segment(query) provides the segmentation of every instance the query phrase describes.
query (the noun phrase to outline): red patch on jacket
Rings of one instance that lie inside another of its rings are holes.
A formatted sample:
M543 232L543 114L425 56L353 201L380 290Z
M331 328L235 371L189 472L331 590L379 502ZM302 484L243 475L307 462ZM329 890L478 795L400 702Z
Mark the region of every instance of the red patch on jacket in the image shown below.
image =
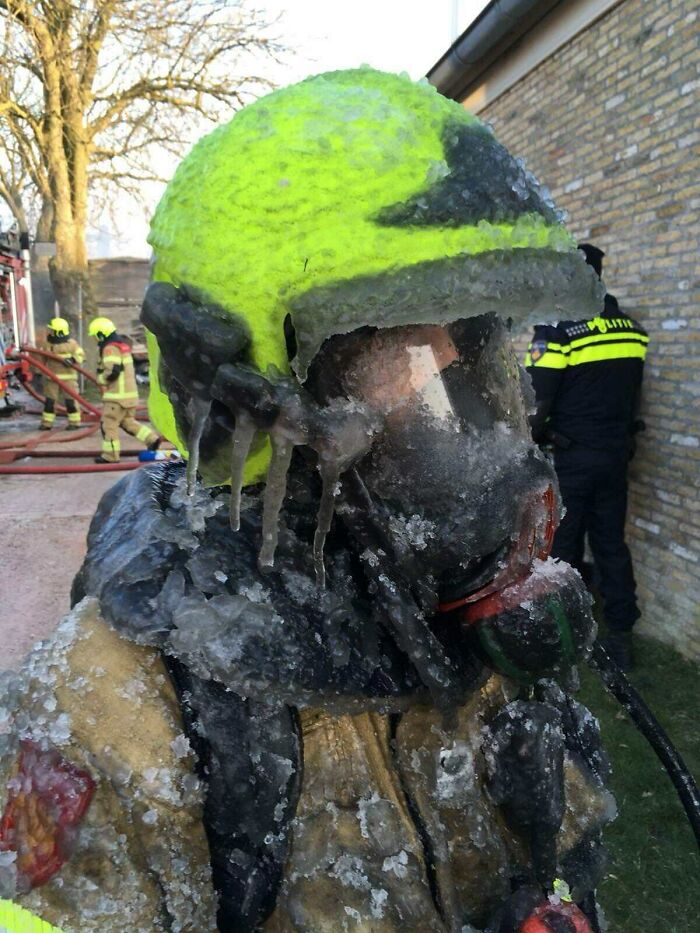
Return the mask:
M45 883L56 874L69 858L77 835L77 828L89 807L95 788L95 782L88 772L79 768L63 758L54 747L44 751L34 742L23 740L20 744L20 755L16 771L8 785L9 797L0 821L0 851L13 851L17 853L18 888L23 889L34 888Z

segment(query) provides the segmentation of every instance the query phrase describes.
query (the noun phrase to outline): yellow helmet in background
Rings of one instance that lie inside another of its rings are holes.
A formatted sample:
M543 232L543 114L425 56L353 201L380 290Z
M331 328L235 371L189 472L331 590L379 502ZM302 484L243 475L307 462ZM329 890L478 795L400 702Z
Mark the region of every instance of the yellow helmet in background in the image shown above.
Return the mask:
M55 317L48 322L48 330L59 336L69 336L70 328L68 321L60 317Z
M90 321L88 328L88 335L98 340L104 339L116 331L116 328L113 322L109 319L105 317L98 317Z

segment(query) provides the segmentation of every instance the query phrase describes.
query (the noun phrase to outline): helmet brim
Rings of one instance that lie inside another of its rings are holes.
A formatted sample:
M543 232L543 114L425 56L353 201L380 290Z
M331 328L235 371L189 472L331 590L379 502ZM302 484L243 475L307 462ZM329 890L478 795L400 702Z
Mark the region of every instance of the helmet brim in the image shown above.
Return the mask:
M425 262L394 272L351 279L311 290L291 302L290 311L297 342L297 353L291 365L301 382L305 380L309 365L326 339L337 334L348 333L365 326L393 327L410 324L449 324L461 319L493 312L520 327L539 320L555 320L560 317L573 318L598 315L603 308L604 288L579 251L564 252L531 248L513 250L498 250Z

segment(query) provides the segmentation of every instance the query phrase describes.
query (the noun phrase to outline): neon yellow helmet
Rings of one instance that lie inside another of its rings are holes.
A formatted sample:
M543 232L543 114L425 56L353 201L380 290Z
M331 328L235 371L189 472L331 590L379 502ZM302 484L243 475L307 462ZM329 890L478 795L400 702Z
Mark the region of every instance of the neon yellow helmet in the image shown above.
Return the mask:
M9 933L61 933L60 929L43 920L11 901L0 899L0 929L5 930Z
M602 291L544 189L496 140L488 127L426 83L363 68L318 75L269 95L242 109L231 121L200 140L178 168L153 216L149 239L154 251L154 281L173 285L195 308L207 305L220 317L234 320L246 334L244 362L264 373L271 365L283 373L293 371L302 382L309 364L326 337L363 327L442 322L494 311L521 322L565 309L568 317L594 313L602 306ZM184 450L187 417L176 411L159 381L161 353L155 335L147 332L150 360L150 417L160 432ZM199 468L206 483L227 483L230 473L230 437L209 445ZM269 458L261 443L248 460L246 482L263 478ZM290 362L284 328L291 320L296 355ZM180 324L173 313L174 337Z
M88 334L89 336L99 340L109 336L117 330L113 322L109 319L105 317L98 317L91 320L88 327Z
M49 321L47 328L57 336L68 336L70 332L70 327L68 321L60 317L55 317Z

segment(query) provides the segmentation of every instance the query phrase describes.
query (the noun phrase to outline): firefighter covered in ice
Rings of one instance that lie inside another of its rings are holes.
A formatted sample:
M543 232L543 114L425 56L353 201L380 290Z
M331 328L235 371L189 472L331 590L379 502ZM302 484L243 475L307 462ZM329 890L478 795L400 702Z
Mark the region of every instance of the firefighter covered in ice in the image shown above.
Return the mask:
M100 425L103 439L102 454L94 460L98 463L117 463L120 459L119 428L143 443L150 450L157 450L161 438L146 424L139 424L135 414L139 399L130 339L117 333L112 321L105 317L97 317L89 323L88 334L99 342L100 361L97 372L100 384L104 386L102 415Z
M554 463L566 512L554 539L552 555L579 568L583 560L584 536L588 535L604 605L604 616L608 631L605 641L608 652L625 671L633 664L631 630L640 613L637 607L632 559L624 537L627 501L627 469L634 449L635 434L642 424L637 418L648 337L643 327L621 310L614 296L606 293L603 313L594 317L536 326L525 362L537 396L537 411L532 421L534 440L554 447ZM599 278L602 274L603 250L585 243L578 246Z
M154 276L142 309L151 358L151 415L160 431L189 452L189 463L135 471L105 494L92 523L85 563L74 584L74 611L1 696L8 720L0 748L0 787L7 787L0 825L0 892L65 931L152 931L445 933L466 928L515 933L511 919L548 914L556 877L569 883L575 903L589 902L603 868L600 832L614 812L596 720L567 693L573 666L589 652L595 632L588 596L572 568L547 558L559 510L553 469L529 436L527 385L509 340L507 319L525 322L551 302L593 315L602 305L602 291L539 185L478 120L424 84L366 69L317 76L253 104L199 143L177 171L153 220Z
M73 397L62 390L62 385L77 391L78 385L78 372L69 364L74 363L81 364L84 359L84 351L77 341L70 335L69 323L64 318L56 317L49 321L45 340L41 344L40 348L46 350L59 357L59 361L47 358L43 362L54 375L57 382L48 378L44 378L44 391L45 399L40 428L47 431L53 428L56 416L55 408L58 403L64 403L67 414L67 430L78 430L81 419L80 411Z

